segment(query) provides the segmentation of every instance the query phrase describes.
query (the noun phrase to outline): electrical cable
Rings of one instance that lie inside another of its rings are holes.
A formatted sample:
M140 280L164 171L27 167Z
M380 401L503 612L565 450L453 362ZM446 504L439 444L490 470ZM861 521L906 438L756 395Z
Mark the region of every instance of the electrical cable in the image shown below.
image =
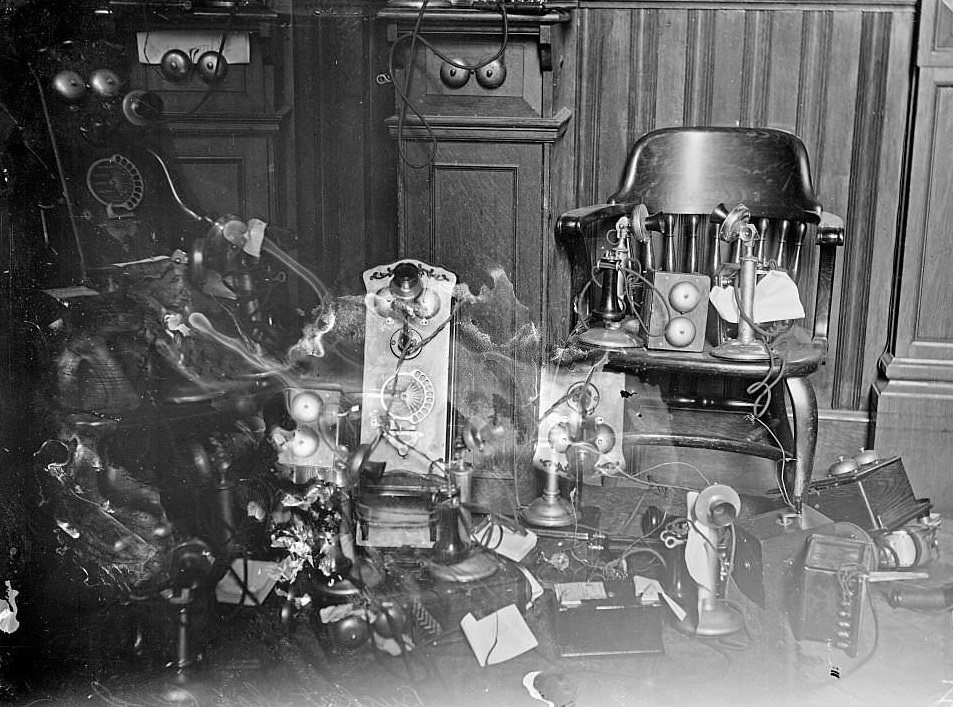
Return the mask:
M410 37L409 64L403 88L399 86L396 80L392 82L395 92L401 103L401 108L398 114L398 120L396 140L398 154L402 162L412 169L424 169L435 162L438 145L436 136L430 123L413 102L410 98L410 94L415 66L416 45L420 37L420 29L429 0L423 0L418 12L413 29L411 33L398 36L391 46L388 58L388 74L393 78L395 73L395 54L400 43ZM426 161L419 164L410 161L404 152L403 139L404 125L408 108L416 115L427 132L428 140L430 145Z
M664 296L658 288L647 278L641 273L631 268L623 268L623 273L634 276L650 289L653 298L661 301L665 310L665 320L662 325L662 330L657 333L650 333L641 318L635 315L638 319L646 332L646 336L660 336L664 334L665 327L674 317L668 298Z
M635 519L641 507L645 500L646 496L647 495L643 494L639 496L638 501L623 523L619 527L623 530L627 529Z
M157 123L168 122L174 122L186 119L194 115L208 100L217 89L217 82L213 82L208 83L204 92L196 104L183 113L172 116L164 117L160 115L155 117L152 121ZM224 50L228 35L231 29L237 8L237 4L230 9L226 24L223 30L217 53L220 57L224 57ZM144 48L147 43L151 30L146 29L145 35Z
M680 485L649 481L627 472L620 469L616 469L613 475L618 474L638 484L643 484L647 486L668 489L672 489L686 491L697 491L698 489Z
M69 193L65 170L56 138L42 82L31 64L29 69L35 80L40 100L41 107L48 133L53 153L61 188L62 195L65 203L77 253L78 265L80 273L80 281L85 284L88 280L87 263L81 240L77 218L72 200Z
M26 132L21 125L14 114L10 110L3 101L0 101L0 110L7 114L13 124L21 132L21 141L23 145L37 160L51 176L56 176L54 170L49 167L39 154L28 142L25 138Z
M781 463L776 475L776 481L783 500L787 506L794 510L795 507L784 485L784 476L787 462L793 460L781 444L778 438L774 432L764 421L752 414L745 416L749 421L758 423L765 429L772 438L781 455Z
M413 30L397 36L390 48L388 60L388 73L392 78L395 73L395 57L398 46L410 39L409 64L403 88L395 81L391 82L401 103L401 108L398 114L397 137L397 149L400 160L415 170L429 167L435 162L438 146L438 140L431 124L410 98L415 63L416 46L418 42L428 49L444 62L458 69L470 72L478 70L503 56L509 42L509 25L507 12L504 4L500 1L497 5L502 17L502 37L499 48L491 57L475 64L466 64L449 57L438 49L421 34L421 26L429 0L423 0L418 12ZM414 163L406 156L403 146L403 135L407 109L412 111L426 131L430 145L427 158L423 163Z

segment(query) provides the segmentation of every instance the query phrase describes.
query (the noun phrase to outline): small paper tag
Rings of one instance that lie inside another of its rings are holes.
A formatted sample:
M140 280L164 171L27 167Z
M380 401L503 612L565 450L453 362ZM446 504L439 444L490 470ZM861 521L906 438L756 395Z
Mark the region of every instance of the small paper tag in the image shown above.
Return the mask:
M658 580L652 579L637 575L636 574L633 578L636 596L639 596L643 604L659 604L659 597L663 600L679 621L683 621L688 613L665 592Z
M607 597L605 586L602 582L571 582L567 583L555 583L554 588L558 602L563 606L568 606L577 605L584 601L606 599Z
M525 604L527 609L542 595L544 591L542 586L536 578L526 568L521 565L517 565L517 567L525 577L530 587L531 592L529 601Z
M636 596L640 598L642 604L648 604L655 605L659 604L659 599L662 589L658 580L647 578L636 574L633 578Z
M256 258L260 257L261 249L265 234L267 223L255 218L248 220L248 230L246 243L243 247L244 252Z
M687 612L666 593L662 590L659 594L679 621L683 621L687 615Z

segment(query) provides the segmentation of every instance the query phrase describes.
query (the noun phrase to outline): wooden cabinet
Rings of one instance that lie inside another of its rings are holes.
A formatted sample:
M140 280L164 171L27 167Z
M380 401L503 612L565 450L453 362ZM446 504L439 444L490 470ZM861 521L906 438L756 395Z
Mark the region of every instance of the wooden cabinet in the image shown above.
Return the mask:
M415 109L404 112L398 93L397 112L387 123L404 159L398 163L398 248L400 256L414 257L450 268L478 295L481 283L489 283L491 269L502 269L536 325L545 329L545 297L553 252L552 225L556 214L570 206L561 169L571 157L571 136L566 133L572 117L573 77L567 66L567 39L571 31L571 14L557 11L535 16L509 14L507 18L507 41L497 64L469 73L446 63L437 51L461 64L475 65L499 52L503 36L502 15L491 12L446 10L425 13L422 34L434 50L419 45L411 61L409 32L417 16L413 10L383 10L377 18L388 23L388 39L397 46L393 82L402 89L411 75L407 97ZM498 86L482 75L495 70ZM459 86L450 73L467 77Z
M537 15L508 14L505 21L501 13L454 9L426 11L420 24L423 41L413 42L411 34L418 12L387 8L377 15L387 26L395 64L391 75L397 94L396 112L386 123L398 146L398 254L449 268L477 296L483 287L505 287L501 274L512 284L521 307L498 313L491 349L503 349L527 316L546 342L552 329L546 311L551 302L550 282L566 289L569 279L561 276L552 233L555 216L572 206L569 188L572 156L571 124L574 87L571 13L553 10ZM535 486L530 461L531 445L522 444L507 457L476 468L478 497L510 513L514 499L504 502L480 478L501 481L508 490L516 475L525 475L528 487ZM507 373L502 375L507 407L524 411L534 421L533 400L519 400L517 388L535 389L539 350L508 355ZM487 367L470 351L456 352L454 407L465 418L483 380L473 367ZM475 66L499 54L497 61L470 72L447 62ZM405 94L413 108L406 111L400 94ZM568 293L556 292L557 300L568 303ZM569 306L558 310L564 318Z
M223 81L209 86L194 73L180 83L166 80L155 64L136 63L132 69L132 84L161 96L167 121L163 131L163 147L179 187L194 209L216 215L233 213L244 218L256 217L283 227L293 227L293 212L284 194L293 180L285 158L289 142L285 125L291 112L291 95L285 84L289 77L287 66L291 50L290 37L277 13L262 10L237 15L192 13L170 14L125 13L118 21L125 40L135 47L142 35L156 44L157 33L232 32L248 38L248 62L229 64Z
M939 509L953 509L953 480L948 463L953 453L953 279L950 275L953 270L953 176L947 163L953 141L953 11L941 0L927 0L923 6L917 60L917 91L914 105L905 218L898 243L901 253L897 283L892 296L893 316L889 346L880 360L881 378L874 387L876 449L902 456L916 494L931 498Z

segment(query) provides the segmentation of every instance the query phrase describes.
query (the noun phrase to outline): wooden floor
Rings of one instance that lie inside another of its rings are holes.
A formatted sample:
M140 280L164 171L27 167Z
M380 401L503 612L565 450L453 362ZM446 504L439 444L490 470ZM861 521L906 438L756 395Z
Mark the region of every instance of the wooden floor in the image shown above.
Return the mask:
M789 641L782 646L766 645L761 634L765 623L779 618L764 615L733 585L727 598L743 609L748 621L747 630L728 641L706 641L684 636L667 625L663 631L663 655L562 659L554 649L551 593L547 592L526 617L539 642L539 647L500 665L480 668L459 632L434 645L418 645L404 660L366 649L344 658L329 656L307 624L280 625L276 612L226 608L210 623L203 667L186 685L174 685L171 672L153 657L137 664L77 653L56 666L30 665L30 694L18 693L19 704L144 706L178 704L248 707L395 707L488 705L518 707L543 704L530 698L521 681L531 670L557 674L577 692L576 707L676 706L698 704L729 707L771 705L793 706L938 707L953 700L953 634L949 613L921 613L891 608L879 591L873 593L872 613L865 614L859 653L855 660L823 643ZM643 508L666 501L667 492L626 489L588 489L590 502L602 506L602 523L638 528ZM941 529L941 561L930 566L931 586L953 582L953 533ZM86 629L101 638L88 642L88 651L109 654L109 636L100 625Z

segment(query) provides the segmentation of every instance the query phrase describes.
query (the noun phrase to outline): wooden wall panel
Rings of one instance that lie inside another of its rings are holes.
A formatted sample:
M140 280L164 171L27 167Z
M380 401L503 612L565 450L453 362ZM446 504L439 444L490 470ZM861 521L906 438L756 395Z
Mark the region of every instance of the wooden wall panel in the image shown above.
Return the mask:
M671 1L638 3L583 0L577 12L578 54L576 205L600 202L615 190L627 150L638 136L658 127L707 124L775 127L795 132L804 140L811 158L816 190L826 208L847 220L847 244L839 255L829 364L814 377L823 407L864 410L886 336L891 270L898 212L915 10L914 2L791 5L761 2L708 3Z
M934 353L941 349L947 358L953 339L953 320L949 315L950 304L953 300L953 281L949 276L953 262L953 250L950 246L949 216L950 212L950 196L953 191L953 177L947 165L940 162L932 165L929 176L929 207L923 235L923 244L919 260L921 283L917 304L914 334L915 348L922 342L927 343L918 347ZM953 86L939 84L936 89L933 105L935 124L934 133L936 143L950 145L953 110Z
M377 81L377 76L387 71L387 46L384 40L384 26L373 18L384 2L356 3L310 0L296 3L293 17L295 113L294 117L296 176L295 192L302 258L335 293L356 293L362 291L361 272L368 267L397 259L396 205L397 162L393 141L388 137L384 119L393 112L393 87Z
M535 144L478 142L442 142L438 161L428 170L408 170L404 176L401 224L400 256L417 258L446 267L457 274L458 282L466 282L474 294L480 293L481 285L492 285L489 272L500 267L512 281L517 296L536 322L542 309L544 251L538 229L539 215L544 207L541 180L544 146ZM456 208L445 208L452 203Z
M226 124L219 122L176 123L168 139L166 151L171 155L172 168L181 184L180 188L187 195L192 207L202 212L217 215L228 213L239 214L247 218L254 217L283 226L276 173L276 141L278 137L278 121L256 125L234 123Z
M911 170L911 184L917 187L911 193L906 232L896 343L892 352L896 358L888 368L888 377L952 381L953 377L953 327L950 322L950 304L953 293L949 275L953 262L950 233L953 214L953 181L946 160L953 137L953 67L928 67L920 70L920 84L916 115L916 131ZM907 365L924 370L899 373L895 369Z

